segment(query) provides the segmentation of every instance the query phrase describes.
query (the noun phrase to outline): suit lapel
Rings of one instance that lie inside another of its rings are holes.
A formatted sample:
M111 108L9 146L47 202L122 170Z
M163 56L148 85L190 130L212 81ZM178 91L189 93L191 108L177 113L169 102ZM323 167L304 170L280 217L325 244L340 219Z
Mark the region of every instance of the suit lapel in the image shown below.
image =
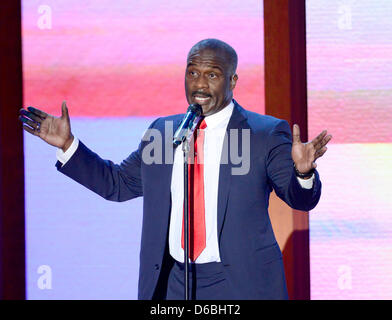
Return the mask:
M182 120L184 115L181 115L171 122L173 123L172 131L169 136L168 138L167 133L167 132L164 133L166 143L165 141L164 143L168 144L169 147L167 148L168 150L170 146L171 155L169 155L169 159L166 158L166 154L164 154L164 161L170 161L170 169L171 171L173 166L174 160L174 155L176 150L172 142L173 140L173 136L175 132L179 126ZM176 148L182 148L181 145ZM165 146L163 146L165 151L166 152ZM170 175L170 180L171 178L171 173ZM167 142L166 140L167 138L168 140Z
M160 172L159 179L163 182L162 185L165 186L165 190L162 190L162 195L168 195L168 201L164 204L167 204L167 210L162 211L167 213L168 217L162 217L166 227L166 223L169 223L171 208L171 186L173 170L174 159L175 151L176 151L172 142L174 132L180 124L182 120L183 116L181 115L176 119L172 120L173 127L173 131L169 135L166 131L166 127L162 129L163 131L162 133L164 137L162 141L163 145L162 146L162 157L163 165ZM170 154L166 155L166 152L170 152Z
M171 190L172 170L173 172L174 157L176 150L172 142L174 133L180 124L182 120L182 116L179 116L178 118L172 121L173 125L173 132L168 136L167 137L167 132L164 132L163 147L163 160L165 164L165 168L167 169L167 175L164 176L167 180L167 185ZM166 151L170 151L170 155L166 155ZM177 147L177 148L181 148L181 145ZM164 145L166 144L167 146Z
M239 130L247 128L250 129L246 122L247 118L245 111L234 99L234 107L232 115L230 119L226 130L226 134L224 144L222 151L221 162L220 167L218 189L218 206L217 210L218 220L218 238L220 241L220 237L226 215L231 183L232 172L233 165L230 158L230 131L235 132L235 129ZM238 144L239 142L238 150L242 150L241 141L242 143L241 135L239 135Z

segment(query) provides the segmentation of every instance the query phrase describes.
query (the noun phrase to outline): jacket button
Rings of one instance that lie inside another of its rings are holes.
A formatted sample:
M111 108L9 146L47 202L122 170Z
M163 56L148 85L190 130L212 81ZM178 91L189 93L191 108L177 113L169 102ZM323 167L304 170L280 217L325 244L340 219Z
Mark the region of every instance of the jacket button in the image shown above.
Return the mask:
M159 270L160 267L159 264L155 264L154 268L155 266L155 270Z

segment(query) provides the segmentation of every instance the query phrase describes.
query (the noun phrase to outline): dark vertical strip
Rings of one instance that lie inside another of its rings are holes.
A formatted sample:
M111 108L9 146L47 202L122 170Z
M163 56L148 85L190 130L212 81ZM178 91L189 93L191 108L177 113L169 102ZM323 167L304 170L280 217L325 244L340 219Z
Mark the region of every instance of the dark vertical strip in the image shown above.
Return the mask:
M264 27L265 49L265 97L266 113L288 121L291 126L295 123L300 124L302 141L307 141L307 92L306 69L306 31L305 0L264 0ZM309 237L309 225L308 214L292 210L292 214L283 219L293 219L286 224L293 226L283 251L286 274L290 299L310 299ZM279 229L274 231L279 234Z
M21 5L20 0L2 0L0 12L0 42L1 46L0 53L0 299L25 299L25 221L24 198L24 165L23 142L23 131L18 120L18 111L23 102L22 83L22 55L21 32Z

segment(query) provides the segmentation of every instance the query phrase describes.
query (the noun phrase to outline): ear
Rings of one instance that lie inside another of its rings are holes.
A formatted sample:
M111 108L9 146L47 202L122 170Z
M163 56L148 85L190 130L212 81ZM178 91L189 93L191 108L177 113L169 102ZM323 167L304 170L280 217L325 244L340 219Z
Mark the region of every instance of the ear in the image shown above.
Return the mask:
M238 80L238 76L239 75L235 74L231 76L230 89L233 90L235 88L237 80Z

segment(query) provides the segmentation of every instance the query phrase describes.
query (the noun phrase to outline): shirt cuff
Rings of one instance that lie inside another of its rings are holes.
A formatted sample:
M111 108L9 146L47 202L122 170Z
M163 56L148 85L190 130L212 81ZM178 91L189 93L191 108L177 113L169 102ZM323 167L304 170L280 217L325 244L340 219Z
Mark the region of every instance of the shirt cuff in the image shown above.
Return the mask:
M298 181L302 188L307 189L311 189L313 187L313 183L315 176L313 172L313 175L308 179L304 179L297 177Z
M56 156L59 162L61 162L63 166L65 165L67 161L71 158L77 149L79 144L79 141L77 137L74 137L73 141L69 148L64 152L59 148L56 152Z

